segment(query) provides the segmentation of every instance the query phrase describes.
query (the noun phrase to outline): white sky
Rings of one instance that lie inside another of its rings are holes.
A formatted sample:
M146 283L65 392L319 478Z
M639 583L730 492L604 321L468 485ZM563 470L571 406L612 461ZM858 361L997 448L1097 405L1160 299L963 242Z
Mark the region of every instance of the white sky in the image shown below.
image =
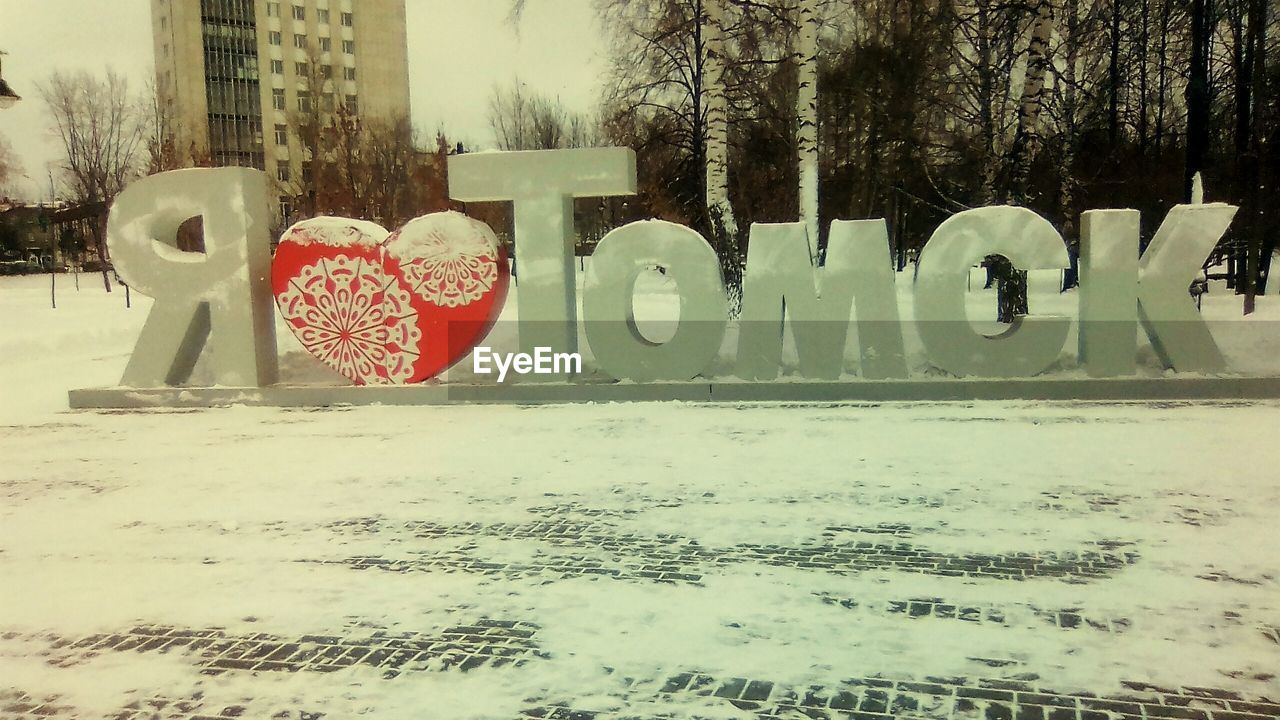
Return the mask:
M518 32L506 22L510 0L407 0L410 72L414 124L429 138L442 125L453 139L486 145L493 139L487 120L487 99L495 83L508 83L517 75L532 89L560 97L570 109L589 110L598 96L600 76L605 66L604 48L589 0L531 0ZM0 49L9 53L4 59L4 78L25 99L9 110L0 111L0 132L16 150L28 178L21 180L18 189L33 199L48 196L47 165L62 153L50 129L51 122L34 86L54 70L87 69L99 73L106 65L127 74L139 91L154 74L149 0L0 0Z

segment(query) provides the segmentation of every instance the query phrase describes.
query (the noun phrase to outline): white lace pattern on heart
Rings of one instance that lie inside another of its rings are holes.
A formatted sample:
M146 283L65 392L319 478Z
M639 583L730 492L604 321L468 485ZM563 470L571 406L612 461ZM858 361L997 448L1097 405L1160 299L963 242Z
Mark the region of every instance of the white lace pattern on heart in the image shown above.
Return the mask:
M494 286L498 279L497 252L487 239L475 230L448 238L436 228L415 239L412 257L403 258L400 266L407 283L424 299L439 306L451 308L469 304L479 299Z
M302 268L278 299L282 315L294 330L296 336L309 352L345 376L369 384L404 384L411 378L422 336L411 301L411 294L392 278L386 277L381 268L362 259L340 255L334 258L323 258Z

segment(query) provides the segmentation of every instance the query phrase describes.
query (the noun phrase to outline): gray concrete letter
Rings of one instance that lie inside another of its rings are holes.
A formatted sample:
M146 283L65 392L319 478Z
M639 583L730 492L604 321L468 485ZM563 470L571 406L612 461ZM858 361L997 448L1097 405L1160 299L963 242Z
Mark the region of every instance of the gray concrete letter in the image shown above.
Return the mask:
M776 378L780 363L785 318L790 319L802 376L814 379L837 379L842 371L851 310L856 297L857 332L860 346L862 376L877 379L906 376L906 366L884 220L867 221L837 221L832 225L824 267L815 268L809 250L804 223L758 224L752 226L744 285L743 313L739 328L737 375L745 379L764 380Z
M555 352L577 352L577 339L574 256L573 198L631 195L636 192L635 154L629 148L595 148L587 149L466 154L449 157L450 197L463 202L513 201L520 346L523 352L532 354L539 347L549 347ZM549 379L557 376L528 376L532 379Z
M121 382L130 387L157 387L185 383L204 347L209 346L209 366L217 384L234 387L262 387L276 382L277 362L274 328L274 306L269 277L271 264L266 177L261 171L243 168L177 170L145 178L130 185L118 196L109 214L107 242L117 272L130 287L155 300ZM205 253L182 252L176 248L177 230L184 221L197 216L202 218Z
M967 210L948 219L937 229L920 254L914 292L917 327L929 358L939 367L959 376L1014 377L1033 376L1043 371L1059 358L1070 328L1069 318L1031 315L1017 319L1006 332L990 337L977 333L969 323L966 310L967 275L988 254L1002 255L1020 270L1068 268L1069 260L1063 239L1048 221L1027 208L1001 206Z
M1083 213L1081 226L1078 348L1081 363L1091 377L1109 377L1135 374L1136 366L1137 336L1137 287L1140 223L1140 212L1133 210L1096 210Z
M1225 369L1225 361L1188 291L1189 286L1199 273L1205 260L1228 228L1237 210L1234 206L1215 203L1199 205L1179 205L1172 208L1139 261L1137 290L1138 314L1155 350L1166 367L1182 372L1215 372Z
M727 321L727 299L718 257L706 240L694 230L666 221L642 221L613 230L601 240L591 258L585 282L583 304L588 342L600 368L614 378L641 382L659 380L689 380L705 370L716 359ZM650 267L662 267L678 287L681 314L674 336L661 345L647 340L637 328L633 305L634 286L639 275Z

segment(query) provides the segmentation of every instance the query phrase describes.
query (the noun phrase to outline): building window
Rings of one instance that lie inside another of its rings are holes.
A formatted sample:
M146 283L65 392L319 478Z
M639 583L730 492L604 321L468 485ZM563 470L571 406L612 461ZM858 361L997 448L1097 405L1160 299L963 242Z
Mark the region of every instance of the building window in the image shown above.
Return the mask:
M288 137L287 126L282 124L275 124L275 143L280 146L287 146L288 142Z
M306 40L306 36L303 34L294 34L294 44L296 48L301 49L306 49L307 45Z
M290 172L289 161L277 161L277 177L280 182L290 182Z
M319 37L319 46L321 51L326 52L331 51L331 38L327 37Z
M334 112L336 107L335 102L335 97L333 93L326 93L322 95L322 109L326 112Z
M277 88L273 90L273 108L277 110L285 110L286 106L285 92L284 89Z
M304 112L309 112L311 109L311 97L309 91L299 91L297 97L297 106L299 111Z
M350 12L343 12L341 15L341 24L346 27L353 27L353 14Z
M354 54L355 46L354 41L350 40L343 40L343 52L347 54Z
M271 70L273 74L278 75L283 75L284 71L284 64L282 60L273 59L271 62Z
M161 30L166 30L168 27L168 20L167 16L162 16L160 19L160 24Z
M327 24L330 19L330 13L328 9L318 9L317 12L318 18L318 22L322 24Z
M163 53L162 51L163 56L167 58L169 55L170 46L167 43L163 45Z
M280 4L277 2L269 2L267 5L267 15L270 17L279 17L280 11Z
M355 115L359 112L358 96L350 94L345 96L346 111L350 114Z
M321 65L321 74L322 78L327 80L333 78L333 67L329 65Z
M345 80L352 81L356 81L356 68L352 67L345 67L344 70L344 76Z
M293 18L296 20L306 20L306 14L305 7L302 6L294 5L292 9Z
M305 78L309 76L309 63L305 62L295 62L295 72L298 77Z
M278 46L282 44L282 37L281 32L277 31L269 31L269 44Z
M283 221L288 221L293 214L291 198L287 196L282 196L279 198L281 217Z

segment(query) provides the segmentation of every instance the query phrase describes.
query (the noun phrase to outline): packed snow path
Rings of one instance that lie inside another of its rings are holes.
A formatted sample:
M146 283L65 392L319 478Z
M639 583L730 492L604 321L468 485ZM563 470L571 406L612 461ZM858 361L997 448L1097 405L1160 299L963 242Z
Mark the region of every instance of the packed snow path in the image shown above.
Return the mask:
M306 717L443 718L860 717L1242 720L1280 716L1280 600L1274 517L1280 494L1274 436L1280 405L1239 403L1211 405L1134 405L632 406L319 410L224 409L194 412L82 413L8 424L0 433L0 608L0 715L7 717Z

